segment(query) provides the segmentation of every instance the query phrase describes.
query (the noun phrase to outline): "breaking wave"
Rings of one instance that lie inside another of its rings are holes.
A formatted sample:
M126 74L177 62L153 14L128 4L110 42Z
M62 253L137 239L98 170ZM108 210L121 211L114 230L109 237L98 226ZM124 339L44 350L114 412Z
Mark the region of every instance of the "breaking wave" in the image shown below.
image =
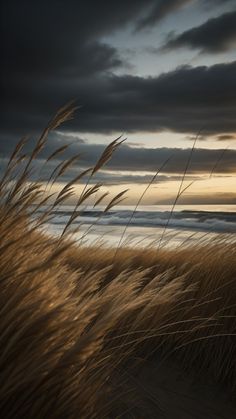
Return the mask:
M168 223L168 228L193 230L202 231L209 231L219 233L236 233L236 212L222 211L187 210L175 211L171 215L169 211L151 210L139 209L134 214L130 222L130 226L150 227L154 229L157 227L164 227ZM130 207L129 209L118 209L105 213L101 210L86 209L82 211L80 216L77 218L75 223L90 224L96 223L96 225L125 226L129 221L132 215L133 211ZM54 217L51 223L57 225L64 225L68 220L72 212L66 207L54 213Z

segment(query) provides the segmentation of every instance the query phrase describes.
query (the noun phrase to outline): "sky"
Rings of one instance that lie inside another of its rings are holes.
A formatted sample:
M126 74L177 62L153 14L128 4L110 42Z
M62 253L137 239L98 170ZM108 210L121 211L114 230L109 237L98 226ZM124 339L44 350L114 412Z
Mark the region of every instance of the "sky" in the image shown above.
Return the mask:
M181 203L192 204L236 204L236 0L143 0L121 1L35 0L2 0L1 5L1 28L2 50L1 70L0 163L2 168L15 145L24 134L36 139L56 111L69 100L75 100L79 108L74 119L50 135L47 147L39 158L38 165L55 149L64 144L71 144L64 154L57 158L62 159L80 153L82 157L61 181L65 182L80 170L95 162L107 144L122 134L126 139L109 163L96 177L104 184L103 190L109 189L115 193L125 188L129 189L127 204L135 203L157 170L166 160L170 159L144 198L143 203L150 204L171 203L178 190L194 140L199 133L183 185L191 185L181 197ZM45 173L45 180L49 172L57 162L51 162Z

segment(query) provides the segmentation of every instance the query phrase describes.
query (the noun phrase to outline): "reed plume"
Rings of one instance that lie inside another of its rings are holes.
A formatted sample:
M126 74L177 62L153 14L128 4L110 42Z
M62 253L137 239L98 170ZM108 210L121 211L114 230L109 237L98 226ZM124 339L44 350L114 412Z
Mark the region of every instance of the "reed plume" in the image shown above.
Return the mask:
M47 223L57 210L74 193L73 186L87 175L93 175L105 164L122 141L118 138L109 146L94 167L82 171L55 194L47 194L42 182L32 181L30 167L46 143L48 132L72 117L75 106L70 104L61 109L51 121L22 168L21 159L26 143L24 138L13 152L0 182L0 379L0 415L6 419L21 418L82 418L86 419L125 418L226 418L235 418L236 362L235 336L236 332L236 245L233 237L218 236L211 242L202 240L191 246L184 245L174 250L148 248L140 250L122 246L114 259L114 249L97 246L77 246L74 235L51 236L47 234ZM80 212L80 206L101 189L101 184L96 183L88 186L88 182L78 198L65 232L69 229ZM76 160L67 160L49 175L50 183ZM105 213L123 199L128 190L119 192L105 207ZM63 145L46 159L50 162L65 150ZM94 207L107 198L107 191L96 200Z

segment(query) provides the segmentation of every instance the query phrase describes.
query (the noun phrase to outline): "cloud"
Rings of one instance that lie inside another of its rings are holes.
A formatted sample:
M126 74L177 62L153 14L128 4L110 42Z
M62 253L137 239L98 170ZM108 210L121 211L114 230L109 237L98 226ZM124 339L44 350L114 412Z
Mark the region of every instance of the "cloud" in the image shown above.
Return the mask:
M163 169L162 173L174 175L182 175L190 154L191 148L181 149L183 148L169 148L165 147L159 148L132 147L124 142L113 155L112 158L105 167L106 170L113 171L112 177L121 175L128 176L127 181L131 181L132 175L139 176L148 176L162 166L165 161L170 158L170 160ZM77 141L75 136L56 132L50 136L47 146L41 153L39 157L43 160L49 156L54 150L65 144L70 144L63 154L58 155L56 162L49 163L54 167L59 162L79 154L78 164L74 165L75 175L81 168L90 167L95 163L104 150L104 145L88 143L80 138ZM195 148L188 170L188 175L195 175L199 176L203 174L209 175L214 167L214 173L232 174L236 172L236 149L215 149ZM9 147L6 155L10 155L13 150ZM27 152L32 145L23 152Z
M36 133L43 129L54 112L68 101L75 98L82 107L74 121L63 128L79 132L135 132L142 131L157 132L169 130L187 133L195 133L204 126L207 133L225 133L234 131L236 127L235 113L236 107L235 80L236 62L209 67L183 67L157 77L136 77L128 75L114 75L113 70L127 67L128 63L121 57L117 48L105 42L105 37L128 25L132 27L153 25L161 19L184 5L187 1L142 0L126 1L90 0L86 2L57 0L34 2L29 0L13 1L2 4L2 26L1 77L3 88L1 99L1 140L0 148L4 151L23 135Z
M72 98L78 98L77 103L83 105L79 111L75 120L65 126L65 129L82 132L136 132L141 131L158 132L166 130L189 133L195 133L204 128L202 134L216 134L234 132L236 128L236 121L235 117L236 109L236 62L214 65L210 67L203 66L197 67L181 67L157 77L138 77L127 75L116 76L111 75L88 78L74 80L66 77L58 80L40 80L22 79L20 83L8 83L8 95L5 99L5 105L2 110L1 121L2 132L20 137L25 134L41 129L45 126L49 118L58 107Z
M63 0L43 0L36 3L29 0L12 0L1 5L1 76L2 86L1 105L4 110L1 121L2 133L13 134L14 129L17 135L21 135L21 127L27 130L36 130L42 127L51 113L66 101L76 97L83 105L87 103L84 99L87 90L90 96L89 101L89 112L93 111L94 104L92 97L98 93L101 99L104 95L102 88L107 89L110 83L109 79L105 86L104 81L99 79L102 73L104 79L113 70L120 67L128 68L129 63L120 56L118 49L104 41L104 37L128 25L135 26L141 16L145 16L157 4L157 0L134 0L128 3L124 0L116 1L108 0L80 2L76 0L67 1ZM163 4L163 0L158 0L159 4ZM173 1L168 3L177 3Z
M170 148L133 148L123 145L115 154L108 166L109 169L116 170L143 171L150 171L155 172L167 159L171 157L170 161L166 165L163 170L164 173L182 174L183 172L190 154L190 149ZM214 173L236 173L236 150L230 149L226 150L221 160L219 160L224 150L222 149L215 150L198 148L194 150L193 156L188 169L188 174L194 174L198 175L203 174L210 174L214 167Z
M170 1L162 0L157 0L154 5L149 11L149 12L146 16L139 20L137 27L139 29L152 26L153 25L165 17L170 13L173 12L188 3L192 1L190 0L168 0Z
M90 0L83 2L72 0L69 3L65 0L50 0L50 2L43 0L36 4L30 0L14 1L4 2L1 6L2 21L1 76L7 81L20 83L21 80L42 80L47 81L50 76L52 81L67 77L75 79L108 71L120 66L127 65L119 55L117 49L101 40L106 36L126 26L136 26L143 15L149 21L151 17L160 19L165 15L174 11L184 0L171 0L167 2L162 0L134 0L128 3L124 0L117 1L107 0L96 1Z
M194 195L190 193L181 196L178 202L178 204L183 205L235 205L236 203L236 194L234 193L225 193L215 192L217 193L212 193L203 195L199 194ZM159 204L172 204L175 197L165 199L161 200L160 200L156 203ZM202 217L202 220L204 223L203 219Z
M203 7L207 8L208 9L212 9L213 5L215 8L218 4L221 8L223 5L223 7L227 5L229 2L229 7L230 5L230 3L234 3L234 0L223 0L225 1L219 0L200 0L202 3Z
M163 172L168 173L176 173L182 174L183 172L190 154L190 148L183 149L179 148L169 148L165 147L159 148L134 148L127 145L122 145L117 151L107 166L109 169L125 171L144 171L155 172L158 168L162 166L165 161L170 158L170 160L163 169ZM197 175L210 173L213 168L215 173L236 173L236 150L232 149L225 150L221 149L209 149L195 148L189 167L188 173ZM102 145L85 145L78 147L82 153L82 160L88 164L92 164L101 153L104 148ZM224 151L224 154L221 160L219 160Z
M90 76L127 64L120 58L116 48L102 41L103 37L135 21L139 15L145 13L146 7L155 4L155 0L134 0L127 5L127 1L89 0L85 2L59 0L42 1L35 3L30 0L4 2L1 6L2 21L1 28L2 41L1 56L1 75L4 83L18 85L25 80L34 83L42 81L48 83L49 79L52 84L68 77L75 82L79 77ZM5 94L7 95L7 86Z
M219 53L224 52L231 49L235 47L236 41L236 10L211 19L201 25L197 27L192 28L186 31L179 35L170 38L165 44L162 49L165 50L169 50L181 47L188 47L193 49L196 48L201 50L201 52L210 53Z
M146 28L149 28L153 26L170 14L172 14L180 9L186 5L194 3L194 0L156 0L152 7L147 8L148 11L145 16L139 19L136 27L138 30ZM206 7L212 7L212 3L214 2L214 6L218 6L218 5L222 6L222 0L200 0L201 6ZM224 0L224 4L232 2L232 0ZM147 1L147 6L149 6L148 3Z
M131 173L127 171L121 172L123 173L118 172L116 173L107 169L106 171L102 171L95 176L94 181L104 183L106 186L130 184L149 184L154 174L145 174ZM159 175L157 181L158 184L173 181L177 181L181 180L182 176L178 175ZM196 180L196 176L187 176L186 180L191 181Z
M217 138L218 141L227 141L236 140L236 136L233 134L221 134L223 135L218 135Z

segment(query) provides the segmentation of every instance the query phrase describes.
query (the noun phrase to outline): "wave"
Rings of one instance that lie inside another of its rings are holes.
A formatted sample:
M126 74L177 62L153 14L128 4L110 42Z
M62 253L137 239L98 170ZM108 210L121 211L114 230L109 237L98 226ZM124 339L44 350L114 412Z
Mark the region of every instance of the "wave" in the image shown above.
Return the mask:
M207 211L195 211L191 210L175 211L171 215L169 211L152 211L138 210L134 214L130 223L131 226L144 227L149 227L153 228L158 227L164 227L168 223L168 228L218 232L231 233L236 233L236 212L225 212L221 211L217 212ZM83 210L75 222L76 223L103 225L125 226L129 221L132 214L132 210L116 210L105 213L101 210L90 210ZM65 210L62 209L54 212L54 217L51 221L52 224L58 224L62 225L67 223L72 211L67 209Z

